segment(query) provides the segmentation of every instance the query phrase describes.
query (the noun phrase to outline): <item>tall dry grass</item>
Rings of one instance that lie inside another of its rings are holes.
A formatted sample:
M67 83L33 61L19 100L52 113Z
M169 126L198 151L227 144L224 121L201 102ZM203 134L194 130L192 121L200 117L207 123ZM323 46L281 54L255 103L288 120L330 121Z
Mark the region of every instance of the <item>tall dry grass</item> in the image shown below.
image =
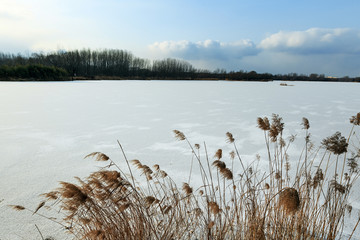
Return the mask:
M127 169L121 169L116 162L103 153L95 152L85 156L108 164L105 168L89 175L86 179L77 178L77 183L61 182L60 187L54 191L44 194L46 199L32 212L38 214L45 205L54 209L57 205L65 216L59 223L77 239L256 239L337 239L342 237L345 215L352 210L349 200L354 185L359 176L360 141L355 132L360 123L360 113L350 118L352 126L347 139L338 132L323 140L318 148L312 144L309 131L310 125L309 120L303 117L302 124L305 135L304 147L294 164L290 165L289 148L295 137L284 138L283 134L285 126L280 116L274 114L270 120L266 117L257 119L258 128L263 131L267 154L266 158L268 169L259 168L256 163L244 163L237 147L233 134L226 132L226 139L233 149L229 154L224 154L222 149L215 151L214 157L210 157L205 145L192 144L182 131L174 130L175 138L187 144L199 168L202 183L194 188L189 182L178 184L157 164L150 167L138 160L128 160L120 143L118 143L127 164ZM134 169L142 174L141 179L134 179ZM346 238L351 239L353 234L359 223L360 219L354 225L354 231ZM12 206L18 210L25 210L23 206ZM200 156L200 148L204 148L205 154ZM233 169L238 165L241 169Z

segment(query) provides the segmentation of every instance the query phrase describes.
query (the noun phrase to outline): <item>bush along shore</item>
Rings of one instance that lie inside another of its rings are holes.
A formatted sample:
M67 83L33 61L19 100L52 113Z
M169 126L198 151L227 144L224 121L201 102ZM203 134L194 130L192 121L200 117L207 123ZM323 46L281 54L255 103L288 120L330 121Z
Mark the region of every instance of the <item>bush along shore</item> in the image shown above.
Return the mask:
M269 118L260 116L257 120L258 127L264 134L264 143L267 150L265 156L258 156L252 163L245 163L237 147L237 141L232 133L226 133L226 141L233 150L225 154L221 148L209 154L205 144L192 144L183 132L174 129L175 138L188 146L193 157L189 169L189 179L183 183L177 183L157 164L151 167L136 159L129 161L120 143L119 145L124 157L124 168L119 167L119 162L100 152L92 152L85 158L92 158L105 164L103 169L93 173L84 179L76 178L78 183L61 182L59 188L43 195L45 199L35 210L17 205L11 206L17 210L26 210L44 217L47 211L61 211L64 215L63 219L56 222L77 239L193 239L252 239L256 240L275 239L343 239L344 217L353 210L349 200L352 194L352 189L359 176L360 141L355 131L360 126L360 112L350 118L350 132L347 138L337 132L324 139L318 148L313 144L310 137L310 124L307 118L302 118L302 126L305 136L301 156L289 156L289 149L296 137L283 137L284 124L280 116L274 114ZM201 183L191 183L193 162L196 167ZM358 217L345 238L351 240L360 221ZM259 166L260 160L267 166L267 170ZM139 178L135 179L135 171L139 173Z
M15 81L13 80L21 81L44 80L69 80L69 76L66 70L59 68L51 66L46 66L38 64L32 64L28 65L8 66L0 66L0 79L7 81Z
M246 71L242 70L229 72L224 69L217 69L213 71L193 67L190 63L180 59L174 59L170 58L152 61L134 56L131 52L117 49L109 49L97 50L84 49L68 51L60 50L55 52L41 53L36 53L25 55L0 53L0 80L25 80L29 81L34 80L119 80L127 79L142 80L220 80L255 81L291 80L292 81L305 81L360 82L360 77L351 78L347 76L341 77L327 77L323 74L319 74L313 73L308 75L295 73L283 74L259 73L255 71Z

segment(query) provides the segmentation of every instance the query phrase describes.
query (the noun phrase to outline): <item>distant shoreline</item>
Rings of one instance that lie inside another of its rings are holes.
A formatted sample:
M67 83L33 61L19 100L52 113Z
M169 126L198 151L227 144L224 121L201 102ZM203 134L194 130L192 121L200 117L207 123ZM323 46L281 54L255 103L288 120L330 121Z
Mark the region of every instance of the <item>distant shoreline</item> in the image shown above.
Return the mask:
M45 53L35 53L31 55L25 55L5 54L0 52L0 81L50 81L95 80L166 80L227 81L255 81L259 82L279 80L288 81L305 81L328 82L360 82L360 76L356 77L345 76L341 77L315 73L305 74L292 72L287 74L259 73L253 70L250 71L246 70L228 71L224 69L217 69L213 71L195 68L192 64L180 59L168 58L160 60L153 60L138 58L128 51L116 49L107 49L99 50L81 49L83 50L61 51Z
M291 82L347 82L360 83L360 80L349 78L351 79L335 79L331 78L327 79L303 80L283 79L234 79L198 78L188 79L190 78L126 78L107 76L98 76L94 77L73 77L75 78L57 80L53 79L24 79L20 78L4 79L0 79L0 82L60 82L83 81L133 81L131 80L138 81L218 81L241 82L271 82L275 81L282 82L286 81Z

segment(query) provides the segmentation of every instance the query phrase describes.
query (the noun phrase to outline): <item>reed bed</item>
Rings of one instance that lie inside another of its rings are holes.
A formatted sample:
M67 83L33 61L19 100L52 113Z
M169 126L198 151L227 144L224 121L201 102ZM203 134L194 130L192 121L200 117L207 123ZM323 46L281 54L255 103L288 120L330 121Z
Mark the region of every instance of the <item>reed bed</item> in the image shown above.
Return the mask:
M206 149L206 145L192 144L182 131L174 130L175 138L188 146L198 166L201 183L196 186L191 186L191 182L177 183L157 164L151 167L136 159L129 161L120 143L119 144L127 165L127 169L120 168L118 163L103 153L95 152L85 156L103 162L106 166L102 169L93 173L84 179L77 178L77 183L61 182L59 188L43 195L46 199L32 212L38 214L44 206L51 209L59 209L65 216L58 222L76 239L193 239L254 239L258 240L295 239L338 239L343 238L344 216L352 211L349 199L354 185L359 176L360 141L355 131L360 124L360 113L350 118L351 128L347 139L338 132L323 140L318 148L311 143L310 124L307 118L302 118L302 126L305 137L303 149L300 156L290 156L299 160L290 162L289 150L295 136L283 137L285 125L280 116L273 114L270 119L266 117L257 119L258 128L264 133L264 140L267 151L266 159L260 159L267 162L267 169L259 168L255 162L245 163L242 159L232 133L226 133L226 141L234 149L229 153L225 153L219 148L212 157ZM360 219L346 239L351 239ZM26 207L15 205L16 210L25 210ZM140 174L140 179L135 179L134 171ZM200 155L202 148L205 153Z

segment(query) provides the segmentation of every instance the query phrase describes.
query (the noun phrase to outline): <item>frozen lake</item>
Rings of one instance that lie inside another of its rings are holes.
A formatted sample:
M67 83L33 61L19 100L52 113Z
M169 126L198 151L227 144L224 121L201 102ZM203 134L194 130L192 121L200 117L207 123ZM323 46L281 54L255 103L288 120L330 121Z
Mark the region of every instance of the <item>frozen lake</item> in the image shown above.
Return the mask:
M175 140L171 130L176 129L183 131L193 144L206 142L211 157L219 147L226 150L225 133L230 131L236 139L240 153L246 161L252 161L257 153L262 153L265 148L262 131L255 126L257 117L271 117L272 113L280 114L285 123L285 135L299 134L299 149L295 141L293 153L300 151L304 134L301 125L302 117L307 117L310 122L312 138L317 145L323 139L338 131L347 136L351 128L349 118L360 111L360 83L341 83L299 82L287 83L295 86L280 86L280 82L237 82L215 81L209 82L191 81L80 81L76 82L0 82L0 220L0 240L29 239L41 239L35 226L36 223L45 236L53 236L59 239L63 230L59 227L30 214L14 212L6 206L10 204L20 204L34 209L41 199L38 195L56 188L59 181L72 181L74 176L82 177L97 169L98 163L83 157L89 153L96 151L104 152L123 166L125 165L116 141L121 142L129 159L137 158L149 166L157 163L180 183L187 180L191 157L190 149L183 143ZM353 206L360 209L360 198L354 198Z

